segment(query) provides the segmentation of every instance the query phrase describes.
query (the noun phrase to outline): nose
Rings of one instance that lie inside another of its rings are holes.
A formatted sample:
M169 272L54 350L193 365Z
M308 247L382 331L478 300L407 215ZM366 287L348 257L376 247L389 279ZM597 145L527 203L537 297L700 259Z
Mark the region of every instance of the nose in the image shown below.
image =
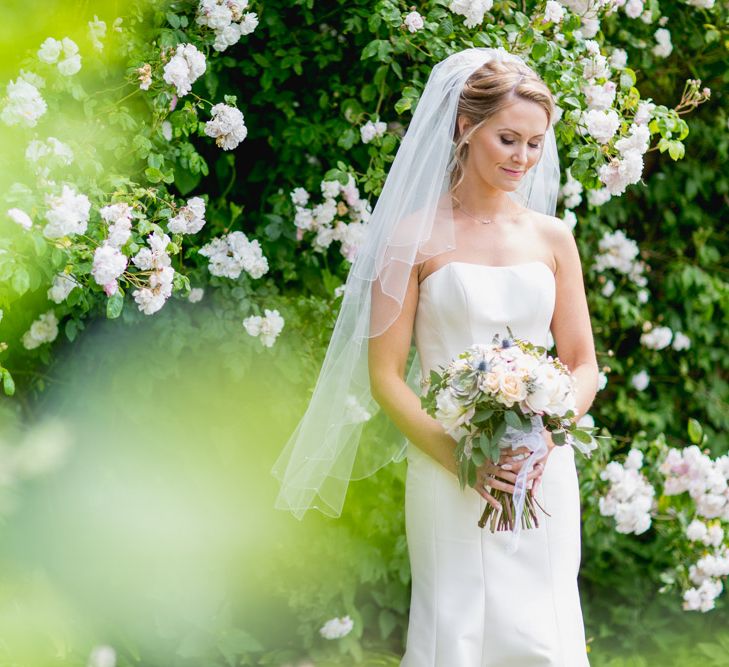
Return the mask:
M515 143L515 150L512 156L512 161L515 165L520 166L524 165L527 160L527 148L525 143Z

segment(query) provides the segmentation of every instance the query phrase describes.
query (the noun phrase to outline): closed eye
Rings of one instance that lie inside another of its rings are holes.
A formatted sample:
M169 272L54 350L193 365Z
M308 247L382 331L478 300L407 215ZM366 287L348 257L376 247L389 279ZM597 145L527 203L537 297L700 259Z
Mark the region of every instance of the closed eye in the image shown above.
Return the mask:
M514 140L508 140L503 137L501 137L502 144L503 143L507 145L512 145L514 142ZM529 143L528 145L532 148L536 148L535 149L540 147L540 144L533 144Z

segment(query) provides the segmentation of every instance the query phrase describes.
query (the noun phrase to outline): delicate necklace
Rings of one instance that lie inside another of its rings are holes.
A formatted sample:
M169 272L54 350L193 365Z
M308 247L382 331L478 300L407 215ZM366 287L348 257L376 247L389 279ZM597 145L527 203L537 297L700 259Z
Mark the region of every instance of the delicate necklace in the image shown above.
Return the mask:
M471 214L467 211L461 206L460 205L460 210L464 213L469 217L483 224L489 224L493 222L495 221L492 219L485 219L479 218Z

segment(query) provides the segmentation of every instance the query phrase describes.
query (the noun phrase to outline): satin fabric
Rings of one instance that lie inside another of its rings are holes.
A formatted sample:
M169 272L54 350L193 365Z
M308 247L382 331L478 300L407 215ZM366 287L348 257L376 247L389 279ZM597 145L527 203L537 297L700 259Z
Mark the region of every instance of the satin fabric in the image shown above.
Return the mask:
M400 667L589 667L577 581L580 559L580 497L573 450L568 446L556 447L548 459L537 498L551 518L540 513L540 527L522 530L517 553L506 553L510 534L477 527L487 502L471 487L461 490L457 477L409 441L405 500L407 540L412 574L412 588L406 651ZM415 322L415 341L424 377L476 342L490 343L495 333L507 335L506 324L514 335L545 346L555 303L555 278L550 268L542 261L495 267L454 261L443 266L422 280Z

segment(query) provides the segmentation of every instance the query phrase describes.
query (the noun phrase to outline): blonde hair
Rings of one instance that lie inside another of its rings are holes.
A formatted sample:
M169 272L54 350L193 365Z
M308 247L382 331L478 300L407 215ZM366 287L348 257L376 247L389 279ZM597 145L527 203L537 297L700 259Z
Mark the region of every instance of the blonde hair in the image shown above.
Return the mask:
M491 117L518 99L523 99L537 103L545 110L550 124L555 110L555 102L549 89L539 75L523 63L512 61L504 61L493 59L480 67L467 79L460 96L457 111L457 119L453 137L455 142L454 159L455 164L450 175L450 188L451 194L460 184L464 175L464 167L468 154L467 140L475 132ZM459 128L458 120L463 116L472 123L462 134Z

